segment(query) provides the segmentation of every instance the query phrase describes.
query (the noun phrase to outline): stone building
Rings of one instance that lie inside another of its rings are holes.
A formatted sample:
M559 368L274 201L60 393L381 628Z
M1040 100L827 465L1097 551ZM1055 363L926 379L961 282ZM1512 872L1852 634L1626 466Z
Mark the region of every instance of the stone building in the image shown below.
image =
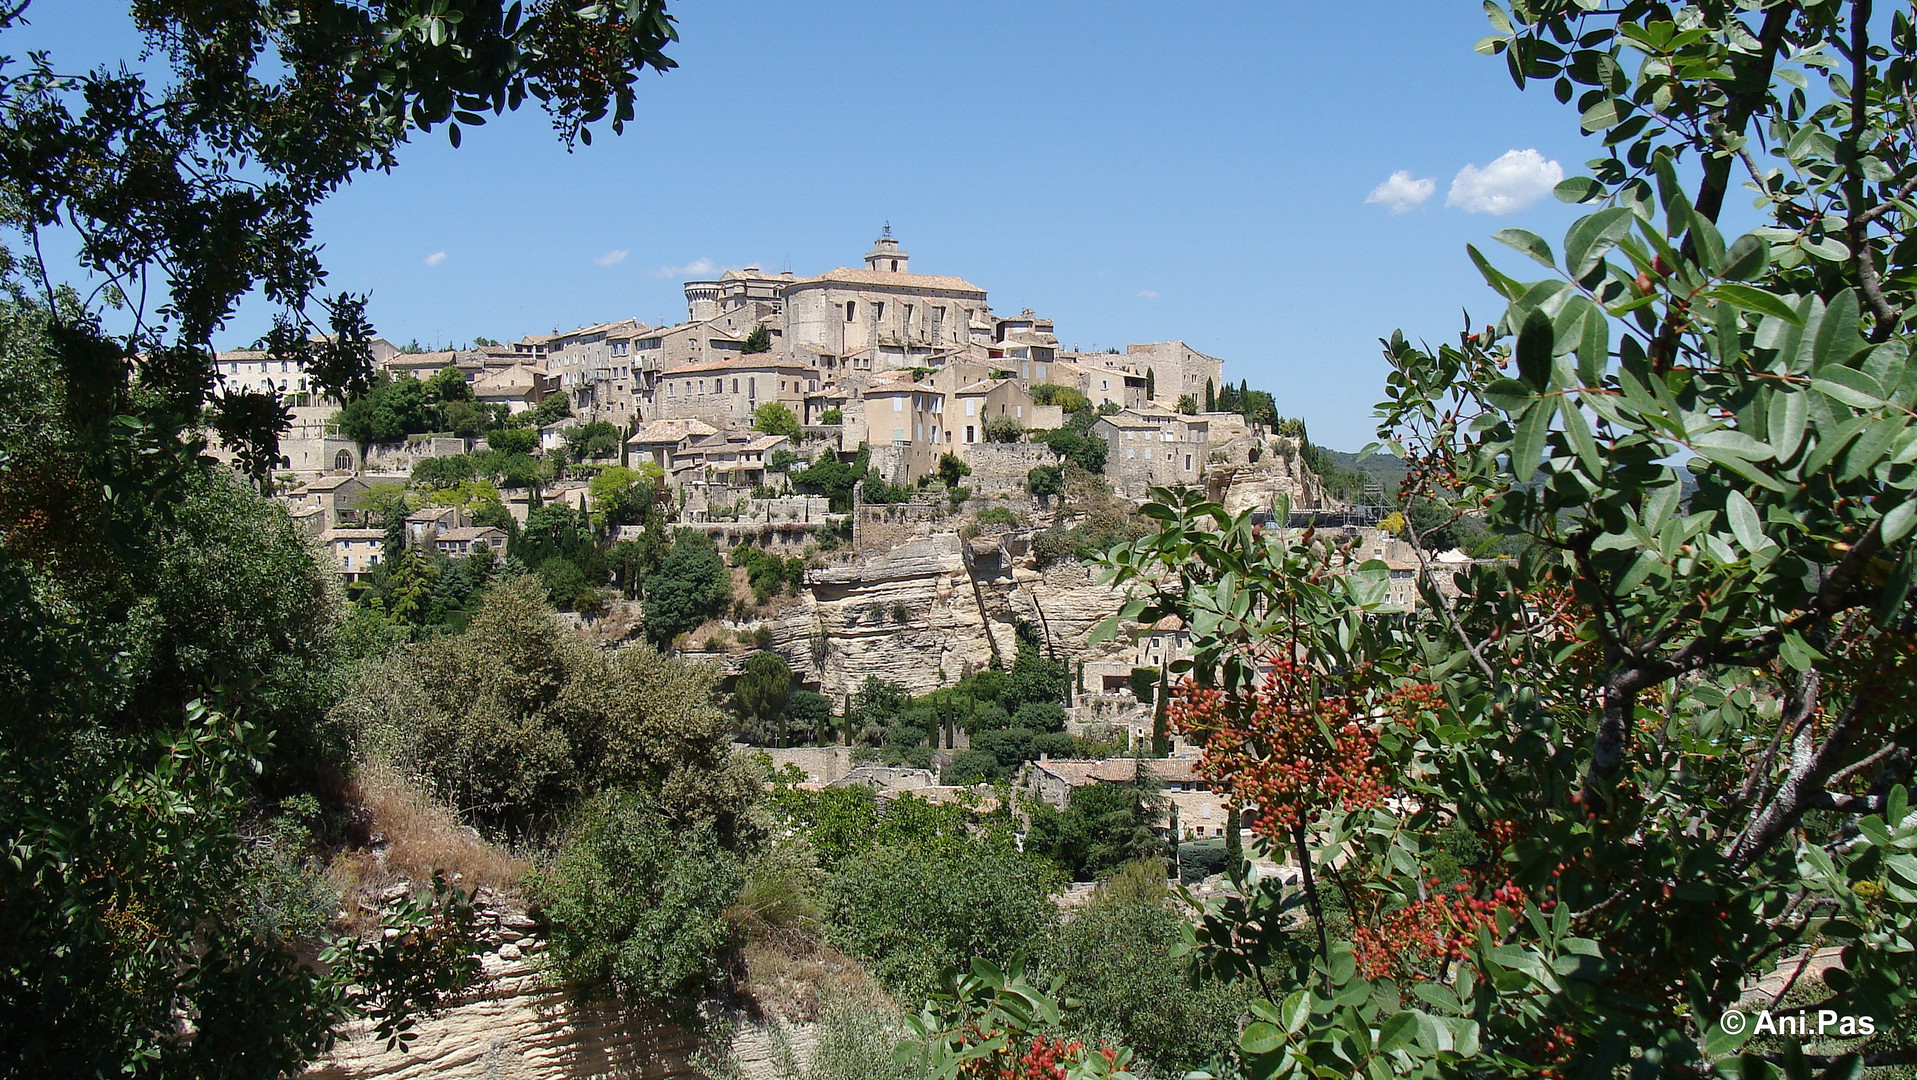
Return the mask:
M654 329L631 319L585 326L568 333L553 335L545 344L546 374L556 381L556 389L567 394L572 411L587 418L597 418L604 411L633 416L638 385L644 382L643 366L635 357L635 343Z
M335 560L337 574L343 582L351 583L367 579L381 560L384 536L383 530L368 528L336 528L328 529L320 534L320 540Z
M984 290L960 278L911 273L908 254L900 249L889 228L866 256L864 269L838 268L815 277L795 279L783 289L783 343L787 350L804 349L821 358L820 365L828 376L918 367L938 367L950 355L967 353L991 340L995 327Z
M358 499L368 490L368 485L356 475L345 474L316 477L289 493L286 497L291 509L314 508L320 510L322 529L329 530L348 524L357 524L359 520Z
M264 350L233 350L216 354L214 366L216 377L227 391L257 393L275 396L291 406L310 406L336 402L322 394L303 364L293 361L272 359ZM368 344L375 364L382 365L391 357L398 354L398 350L383 338L375 338Z
M1154 392L1153 401L1174 407L1181 396L1188 395L1203 408L1207 385L1215 392L1222 384L1222 360L1198 352L1182 341L1174 341L1128 345L1123 360L1134 369L1149 373Z
M653 394L649 419L699 419L722 428L731 425L749 425L759 406L774 402L785 404L797 418L804 416L806 395L819 389L820 374L802 363L769 352L687 364L661 372Z
M697 418L688 419L654 420L642 424L626 441L629 459L635 466L642 461L649 461L670 475L674 469L677 456L693 443L718 433L720 429Z
M1106 440L1108 448L1105 474L1116 491L1128 497L1142 497L1148 487L1199 483L1207 461L1209 421L1202 415L1186 416L1155 408L1128 409L1096 419L1088 434Z
M992 379L974 383L958 390L950 396L953 404L950 430L958 436L953 442L967 446L984 442L983 426L989 420L999 417L1009 417L1028 429L1035 429L1035 405L1027 388L1019 382L1009 379ZM1059 410L1054 406L1051 411L1056 414Z

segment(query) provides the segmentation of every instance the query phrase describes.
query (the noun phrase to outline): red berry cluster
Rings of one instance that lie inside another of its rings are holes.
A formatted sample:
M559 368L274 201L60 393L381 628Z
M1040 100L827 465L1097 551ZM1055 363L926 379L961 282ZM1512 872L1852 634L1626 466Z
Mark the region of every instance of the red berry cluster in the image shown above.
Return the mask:
M971 1060L961 1067L960 1074L972 1080L1064 1080L1073 1067L1082 1061L1088 1048L1081 1041L1040 1034L1031 1036L1021 1052L1017 1037L1010 1038L1008 1047L987 1057ZM975 1027L968 1032L968 1042L985 1042L1006 1033L997 1029L981 1033ZM1110 1064L1116 1065L1117 1052L1106 1046L1096 1049Z
M1303 665L1282 656L1269 662L1269 674L1252 689L1234 692L1198 687L1188 678L1174 688L1166 716L1173 731L1205 740L1199 768L1204 775L1232 790L1234 807L1252 806L1259 812L1252 830L1269 839L1283 839L1317 810L1331 805L1350 810L1378 806L1390 792L1386 764L1378 749L1380 729L1391 719L1409 727L1420 714L1435 710L1442 703L1437 687L1423 684L1397 688L1377 699L1327 692Z
M1361 974L1370 979L1389 977L1428 978L1441 966L1461 960L1483 933L1496 931L1496 915L1501 909L1514 915L1523 910L1526 893L1514 883L1506 882L1480 897L1469 883L1458 882L1449 893L1439 892L1384 914L1374 925L1353 927L1352 936L1355 957Z

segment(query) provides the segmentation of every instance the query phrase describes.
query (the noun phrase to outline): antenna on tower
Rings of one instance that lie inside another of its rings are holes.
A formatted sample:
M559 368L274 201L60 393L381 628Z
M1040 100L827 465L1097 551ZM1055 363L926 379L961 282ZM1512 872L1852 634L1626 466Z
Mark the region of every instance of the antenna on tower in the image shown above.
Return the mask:
M892 230L888 220L884 223L883 230L883 237L888 239L892 237Z

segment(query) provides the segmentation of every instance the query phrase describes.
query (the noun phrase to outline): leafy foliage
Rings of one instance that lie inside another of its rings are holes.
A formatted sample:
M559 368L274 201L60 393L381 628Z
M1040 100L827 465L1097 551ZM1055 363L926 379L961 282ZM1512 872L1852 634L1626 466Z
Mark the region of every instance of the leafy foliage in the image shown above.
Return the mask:
M768 434L788 436L797 439L801 434L801 426L798 418L789 407L781 402L773 401L761 405L754 411L753 424L754 430Z
M732 943L732 929L723 914L746 882L742 862L723 842L710 821L680 824L649 799L618 791L597 796L582 808L550 870L536 875L530 889L547 910L559 974L570 981L588 985L609 983L630 999L653 1002L673 1011L686 1012L701 991L715 984L722 969L714 957Z
M494 587L466 633L409 647L363 670L357 686L337 707L334 715L372 749L406 772L422 777L443 797L489 828L510 833L550 833L582 797L613 787L648 793L675 821L712 821L723 840L751 831L746 818L757 788L743 766L731 759L729 719L712 701L714 675L708 668L663 657L643 645L607 652L566 633L554 622L541 585L521 577Z

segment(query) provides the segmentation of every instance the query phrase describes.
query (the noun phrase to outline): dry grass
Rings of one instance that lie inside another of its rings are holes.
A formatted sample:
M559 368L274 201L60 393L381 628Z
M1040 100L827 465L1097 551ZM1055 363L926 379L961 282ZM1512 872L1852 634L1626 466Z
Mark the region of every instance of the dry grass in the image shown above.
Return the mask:
M805 933L785 931L748 941L742 950L746 976L739 989L756 1003L763 1014L791 1023L817 1020L825 1003L839 997L883 997L884 993L858 962Z
M429 883L435 870L444 873L447 881L469 891L483 886L503 894L514 894L531 864L498 845L489 843L460 821L457 813L382 765L368 763L350 785L346 795L368 813L373 842L364 848L341 852L328 869L332 882L347 898L346 911L364 913L361 902L372 906L381 890L403 881L419 887Z

